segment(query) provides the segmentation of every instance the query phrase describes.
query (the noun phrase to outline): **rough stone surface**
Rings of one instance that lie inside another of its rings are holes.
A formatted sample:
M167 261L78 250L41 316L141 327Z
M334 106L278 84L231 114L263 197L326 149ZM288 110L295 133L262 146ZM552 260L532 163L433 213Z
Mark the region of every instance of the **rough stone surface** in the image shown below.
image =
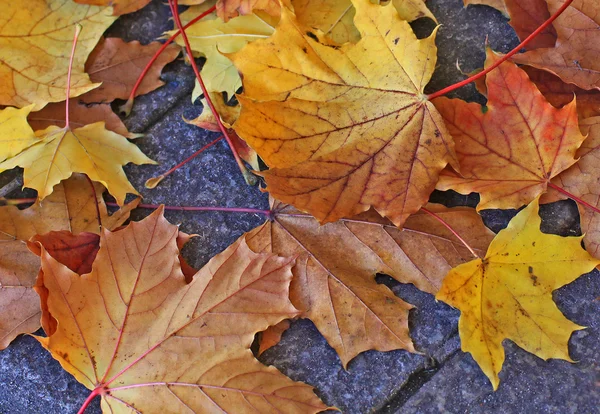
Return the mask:
M299 320L284 334L281 343L261 355L261 362L274 365L291 378L312 384L327 404L336 405L347 413L442 412L599 412L600 344L600 279L596 271L555 293L558 305L568 317L591 328L576 333L571 341L572 356L579 364L556 361L545 362L506 341L507 358L499 391L493 394L490 384L469 355L461 353L457 327L458 312L409 285L399 284L383 274L376 279L417 307L410 312L410 326L415 345L422 354L409 354L403 351L363 353L350 362L347 371L343 369L336 354L309 320ZM225 143L221 142L167 178L154 190L145 190L144 181L160 174L218 136L185 124L181 117L194 118L201 109L190 100L193 83L193 71L180 60L167 66L163 74L164 87L137 99L131 114L125 121L131 131L146 134L136 142L145 153L159 162L160 166L128 166L126 171L133 184L143 194L145 203L187 206L218 206L267 208L267 196L254 187L246 186ZM31 337L21 337L0 354L0 413L75 413L89 392L69 375ZM466 73L483 66L486 35L493 50L506 52L517 44L517 38L499 12L484 6L462 8L462 0L429 0L428 4L442 25L437 40L439 51L438 68L427 91L435 91L464 78L456 64ZM192 266L200 267L245 232L262 223L265 218L258 215L167 211L167 218L187 232L198 234L184 251ZM156 0L139 12L122 17L106 34L148 43L172 27L167 6L160 0ZM580 234L577 209L572 201L564 201L541 207L543 231L566 235ZM453 192L434 192L432 201L446 204L476 206L478 195L463 196ZM504 228L517 210L481 212L486 223L494 232ZM451 94L471 101L486 102L471 85ZM435 25L422 20L412 24L420 37L427 36ZM0 175L0 187L10 182L16 173ZM138 209L132 216L136 221L150 212ZM85 412L100 413L97 399ZM13 191L12 197L24 196ZM121 102L112 105L116 111Z

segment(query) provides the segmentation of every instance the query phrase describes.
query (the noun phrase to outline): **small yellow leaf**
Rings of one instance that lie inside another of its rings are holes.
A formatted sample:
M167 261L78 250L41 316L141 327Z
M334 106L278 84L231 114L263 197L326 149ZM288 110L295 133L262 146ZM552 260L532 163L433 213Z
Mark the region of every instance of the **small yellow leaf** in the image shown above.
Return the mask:
M127 193L139 194L128 181L121 166L131 162L139 165L156 163L141 152L138 147L119 134L106 130L104 122L98 122L77 129L63 128L51 126L44 130L35 132L40 141L32 145L15 156L0 163L0 172L20 166L25 169L24 174L24 186L36 189L40 200L52 193L53 187L61 181L71 176L75 172L86 173L92 180L102 183L115 198L119 205L123 205Z
M502 341L508 338L524 349L544 359L557 358L571 361L568 351L568 342L572 332L583 328L565 318L552 299L553 291L573 281L583 274L592 271L600 262L587 253L581 246L581 237L563 237L541 233L540 228L539 206L537 198L510 222L508 228L500 232L492 242L484 259L478 259L456 267L448 273L436 298L460 309L459 331L462 343L462 350L470 353L497 390L499 383L498 374L502 368L505 356Z
M98 86L92 83L84 70L85 61L105 30L117 19L110 15L112 9L85 5L79 5L70 0L30 0L26 2L18 1L3 1L0 22L0 104L22 107L34 103L37 111L49 102L63 101L66 97L67 75L73 40L76 25L81 25L82 29L73 60L70 97L78 96Z

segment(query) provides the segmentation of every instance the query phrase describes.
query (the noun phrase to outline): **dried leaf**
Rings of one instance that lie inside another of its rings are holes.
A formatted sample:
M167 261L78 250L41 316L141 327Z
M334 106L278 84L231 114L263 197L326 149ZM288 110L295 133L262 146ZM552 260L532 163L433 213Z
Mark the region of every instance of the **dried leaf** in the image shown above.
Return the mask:
M414 350L408 331L408 312L412 306L398 298L385 286L375 282L376 273L386 273L402 283L412 283L424 292L436 293L445 274L455 266L471 259L472 255L452 233L431 215L421 212L410 217L402 230L371 211L352 218L321 226L310 216L273 200L272 205L273 219L252 231L247 238L249 246L256 252L266 252L289 256L298 255L297 263L293 270L294 277L290 290L290 297L295 306L305 312L300 316L310 318L339 355L344 366L359 353L371 349L386 351L397 349ZM438 205L428 205L429 209L443 218L482 255L493 236L473 209L461 208L448 209Z
M575 0L553 23L558 35L556 47L538 49L514 56L513 60L518 63L527 65L546 70L558 76L565 82L574 84L583 89L600 89L600 61L597 50L589 45L595 45L600 43L600 3L595 1ZM552 15L564 4L564 0L546 0Z
M48 290L47 304L50 313L58 322L56 331L47 338L37 338L61 365L86 387L101 393L103 412L129 412L133 406L139 412L209 412L216 407L225 412L317 412L327 408L314 394L311 386L293 382L274 368L264 366L254 359L249 349L255 333L298 313L287 298L293 260L272 255L251 253L243 238L212 259L187 285L179 265L177 241L178 228L165 220L160 210L143 220L115 233L104 231L101 235L101 246L91 272L80 277L42 251L43 286Z
M131 92L138 78L147 64L161 46L161 42L154 42L144 45L136 41L126 42L119 38L107 38L102 40L90 55L86 63L85 69L93 82L102 83L101 86L83 95L79 99L87 103L98 102L111 102L115 99L128 99ZM180 49L175 45L169 45L159 56L150 68L136 92L136 96L143 95L164 85L160 78L160 74L165 65L175 59L180 54Z
M447 170L441 174L438 190L454 189L463 195L478 191L482 197L477 209L502 208L518 208L530 202L546 190L548 181L555 176L575 163L575 153L585 138L579 131L575 100L559 110L550 105L529 79L525 72L512 63L506 62L487 75L488 104L484 111L479 104L466 102L456 99L439 98L434 101L454 137L462 176ZM487 67L499 59L499 55L488 49Z
M130 139L140 137L142 134L130 133L117 114L115 114L109 104L86 104L76 99L71 99L69 105L70 119L70 123L74 128L78 128L104 120L106 129ZM65 113L65 102L48 104L40 111L30 113L27 117L30 126L36 131L42 130L54 125L64 125L66 120Z
M368 210L370 205L399 225L426 202L437 180L438 173L449 162L456 166L452 139L444 126L442 118L422 93L434 70L436 50L433 36L418 41L407 22L400 19L392 5L381 6L357 0L354 4L358 11L355 23L363 33L363 38L355 45L349 44L339 47L328 43L321 37L299 26L291 12L285 11L275 34L270 39L253 42L231 57L244 77L244 94L239 97L243 110L234 127L239 136L248 142L271 168L264 173L268 191L276 198L311 214L322 222L330 222Z
M111 10L99 7L78 5L70 0L28 0L26 8L20 1L9 1L4 3L0 37L0 105L23 107L33 103L38 110L48 103L65 100L68 67L76 25L81 25L82 29L74 56L71 83L71 97L80 95L98 86L92 83L84 70L85 61L105 30L114 22L115 18L109 15Z
M113 6L113 15L117 16L134 12L146 6L152 0L74 0L76 3L93 5L106 6Z
M575 94L577 101L577 110L580 121L586 118L600 115L600 91L595 89L589 90L581 89L574 85L565 83L558 77L548 72L531 67L525 66L522 68L544 96L553 106L560 108L572 101Z
M566 238L542 233L540 229L541 220L538 215L538 203L536 199L511 221L507 229L501 231L492 242L484 259L478 259L457 267L448 274L436 298L460 309L459 330L463 351L470 352L496 390L500 381L498 376L504 361L503 339L510 339L522 348L544 359L559 358L572 362L569 356L568 341L573 331L583 328L564 317L552 299L553 291L577 279L580 275L591 271L599 262L581 248L581 237Z
M219 18L225 22L227 22L232 18L242 15L250 15L257 11L263 11L272 16L279 17L280 13L280 0L218 0L216 3L216 13ZM178 3L184 5L197 5L207 3L213 4L215 1L197 0L183 0Z
M600 117L594 117L581 121L580 125L582 132L588 136L577 153L578 162L570 168L553 179L553 183L600 210L600 182L598 178L600 173ZM584 243L587 251L595 257L600 259L600 213L579 203L580 222L582 233L584 233ZM564 198L563 194L555 194L552 190L542 201L548 202Z
M129 142L125 137L105 129L104 122L99 122L75 129L51 126L44 130L35 132L39 141L15 156L0 163L0 172L20 166L25 169L24 174L24 186L36 189L40 200L52 193L54 186L75 172L86 173L92 180L102 183L115 198L119 205L123 205L127 193L138 194L125 175L122 166L131 162L137 164L154 164L155 162L145 156L137 146Z
M86 232L98 232L99 228L95 203L97 198L104 226L115 229L128 219L130 211L138 205L139 199L129 204L110 216L102 199L103 187L95 183L95 196L86 177L79 175L75 175L57 186L54 192L41 203L37 203L25 210L20 210L13 206L0 207L0 242L3 246L0 250L0 349L4 349L18 334L33 332L40 327L40 309L39 298L32 288L35 282L40 266L40 260L28 250L25 241L38 234L44 234L56 230L67 230L75 234ZM62 260L54 248L50 254Z

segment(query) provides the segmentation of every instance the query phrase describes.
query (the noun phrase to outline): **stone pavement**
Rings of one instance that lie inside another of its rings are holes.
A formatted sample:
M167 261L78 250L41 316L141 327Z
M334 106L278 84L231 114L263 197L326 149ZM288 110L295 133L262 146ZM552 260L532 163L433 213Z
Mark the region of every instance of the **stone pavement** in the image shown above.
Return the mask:
M600 277L596 271L557 291L554 295L559 307L570 319L589 328L574 334L570 342L570 353L576 364L555 360L545 362L505 340L507 356L499 390L495 392L470 356L461 352L457 329L458 312L409 285L400 284L385 276L378 277L378 281L387 285L400 297L416 306L409 317L412 335L421 355L398 351L384 353L371 351L358 355L344 371L334 351L308 319L294 322L280 344L263 354L261 361L275 366L291 378L312 384L327 404L337 406L345 413L434 413L451 412L600 413ZM162 165L127 167L127 173L135 187L142 192L147 203L164 203L174 205L267 207L267 196L255 188L246 186L225 144L220 143L168 178L154 190L146 190L143 185L146 179L162 172L213 139L216 135L185 124L181 117L193 118L201 109L189 100L194 81L191 69L179 61L168 66L164 73L165 87L137 99L132 115L125 121L131 131L146 133L137 143L143 151ZM71 377L31 337L21 337L0 354L0 413L75 413L89 392ZM516 37L501 14L489 8L479 6L463 9L461 0L429 0L428 4L442 25L438 37L439 54L438 69L428 89L434 91L462 79L456 63L466 72L482 67L486 34L494 50L506 52L518 43ZM199 234L183 252L193 266L200 267L244 233L262 223L263 218L253 215L217 213L167 212L167 218L187 232ZM141 11L124 17L108 31L107 35L148 43L170 27L168 8L158 0ZM567 235L579 235L578 214L574 202L565 201L542 207L543 231ZM516 211L483 211L485 223L496 232L504 227ZM451 205L475 205L478 197L436 192L431 200ZM484 102L471 85L458 91L454 96ZM432 29L433 23L420 21L414 25L416 32L423 37ZM86 413L100 413L98 399ZM150 212L140 210L132 218L139 219ZM0 187L8 180L0 177ZM9 195L18 198L18 191Z

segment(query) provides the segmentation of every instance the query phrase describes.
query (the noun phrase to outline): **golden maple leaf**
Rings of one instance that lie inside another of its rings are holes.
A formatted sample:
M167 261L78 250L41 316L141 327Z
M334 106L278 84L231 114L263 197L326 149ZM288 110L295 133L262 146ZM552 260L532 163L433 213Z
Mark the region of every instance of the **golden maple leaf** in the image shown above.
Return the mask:
M35 235L61 230L67 230L75 234L86 232L99 233L96 205L97 200L103 226L110 229L117 228L128 219L130 211L137 206L139 200L130 203L112 215L108 215L102 196L104 189L100 184L95 184L93 189L84 176L76 174L69 179L56 186L55 191L41 203L37 203L26 209L20 210L14 206L0 206L0 242L2 246L0 250L0 310L0 349L4 349L18 334L34 332L40 325L40 307L39 298L33 289L40 266L40 260L28 250L25 242Z
M478 210L496 208L518 208L528 203L545 191L552 178L575 163L575 153L585 138L580 132L575 100L561 109L553 108L530 80L525 72L512 63L505 62L486 76L488 103L485 112L478 103L467 103L458 99L438 98L433 102L442 115L455 140L461 175L448 170L442 172L437 188L441 190L452 189L462 194L477 192L482 196L478 206ZM488 49L486 68L501 57Z
M575 280L582 274L592 271L600 262L581 248L581 237L563 237L545 234L540 231L541 220L538 214L539 207L537 199L515 216L506 229L499 232L490 245L485 258L474 260L456 267L448 273L436 298L443 301L460 310L459 330L463 351L471 353L496 390L500 381L498 375L502 367L505 357L502 341L508 338L524 349L544 359L559 358L571 361L568 351L568 342L572 332L583 328L565 318L552 300L553 291Z
M297 264L292 270L294 277L290 289L290 297L294 305L303 311L302 317L310 318L338 354L344 366L359 353L371 349L383 351L405 349L414 352L414 347L408 333L408 311L413 307L399 298L387 287L374 281L376 273L386 273L402 283L412 283L424 292L437 293L444 276L452 267L471 259L472 255L452 233L429 214L421 212L410 217L402 230L372 211L351 218L320 226L314 218L291 207L272 200L273 218L248 234L247 242L255 252L265 252L288 256L297 256ZM473 209L461 208L448 209L442 206L432 204L427 207L440 216L460 233L482 256L494 234L487 229Z
M152 0L74 0L76 3L100 6L112 6L113 10L113 15L117 16L134 12L146 6Z
M290 380L273 367L264 366L255 360L250 349L255 333L298 313L288 298L293 259L251 252L242 238L211 260L187 285L179 264L178 227L167 222L160 210L143 220L113 233L107 231L101 232L101 246L90 273L78 276L43 251L41 283L48 293L46 303L51 316L58 322L56 329L48 338L36 338L77 380L102 397L103 412L129 412L132 406L140 412L209 412L216 407L225 412L318 412L327 408L313 392L310 386Z
M54 186L75 172L86 173L92 180L102 183L115 198L119 205L123 205L127 193L139 194L128 180L121 166L131 162L137 164L154 164L156 163L144 155L138 147L119 134L105 129L105 122L98 122L75 129L51 126L44 130L36 132L38 141L11 158L0 163L0 172L20 166L24 169L24 185L37 190L40 201L53 192ZM0 160L4 154L0 151Z
M353 0L357 13L355 23L364 36L357 44L334 45L299 25L292 12L284 8L280 25L272 38L251 43L241 51L230 56L244 77L244 94L239 96L243 110L234 128L272 169L264 173L268 191L276 198L311 214L322 222L330 222L368 210L371 206L398 225L425 204L437 181L439 171L450 162L456 166L453 141L437 111L422 93L434 70L436 58L435 35L418 41L407 22L401 19L391 4L380 6L365 0Z
M98 86L97 84L92 84L84 70L84 65L88 55L96 45L102 34L114 21L115 17L110 16L110 9L91 6L78 5L71 0L28 0L27 2L17 1L5 2L0 20L0 100L0 104L21 107L34 103L37 111L48 103L65 100L67 85L67 75L74 33L76 25L81 25L82 29L73 61L70 96L78 96Z

